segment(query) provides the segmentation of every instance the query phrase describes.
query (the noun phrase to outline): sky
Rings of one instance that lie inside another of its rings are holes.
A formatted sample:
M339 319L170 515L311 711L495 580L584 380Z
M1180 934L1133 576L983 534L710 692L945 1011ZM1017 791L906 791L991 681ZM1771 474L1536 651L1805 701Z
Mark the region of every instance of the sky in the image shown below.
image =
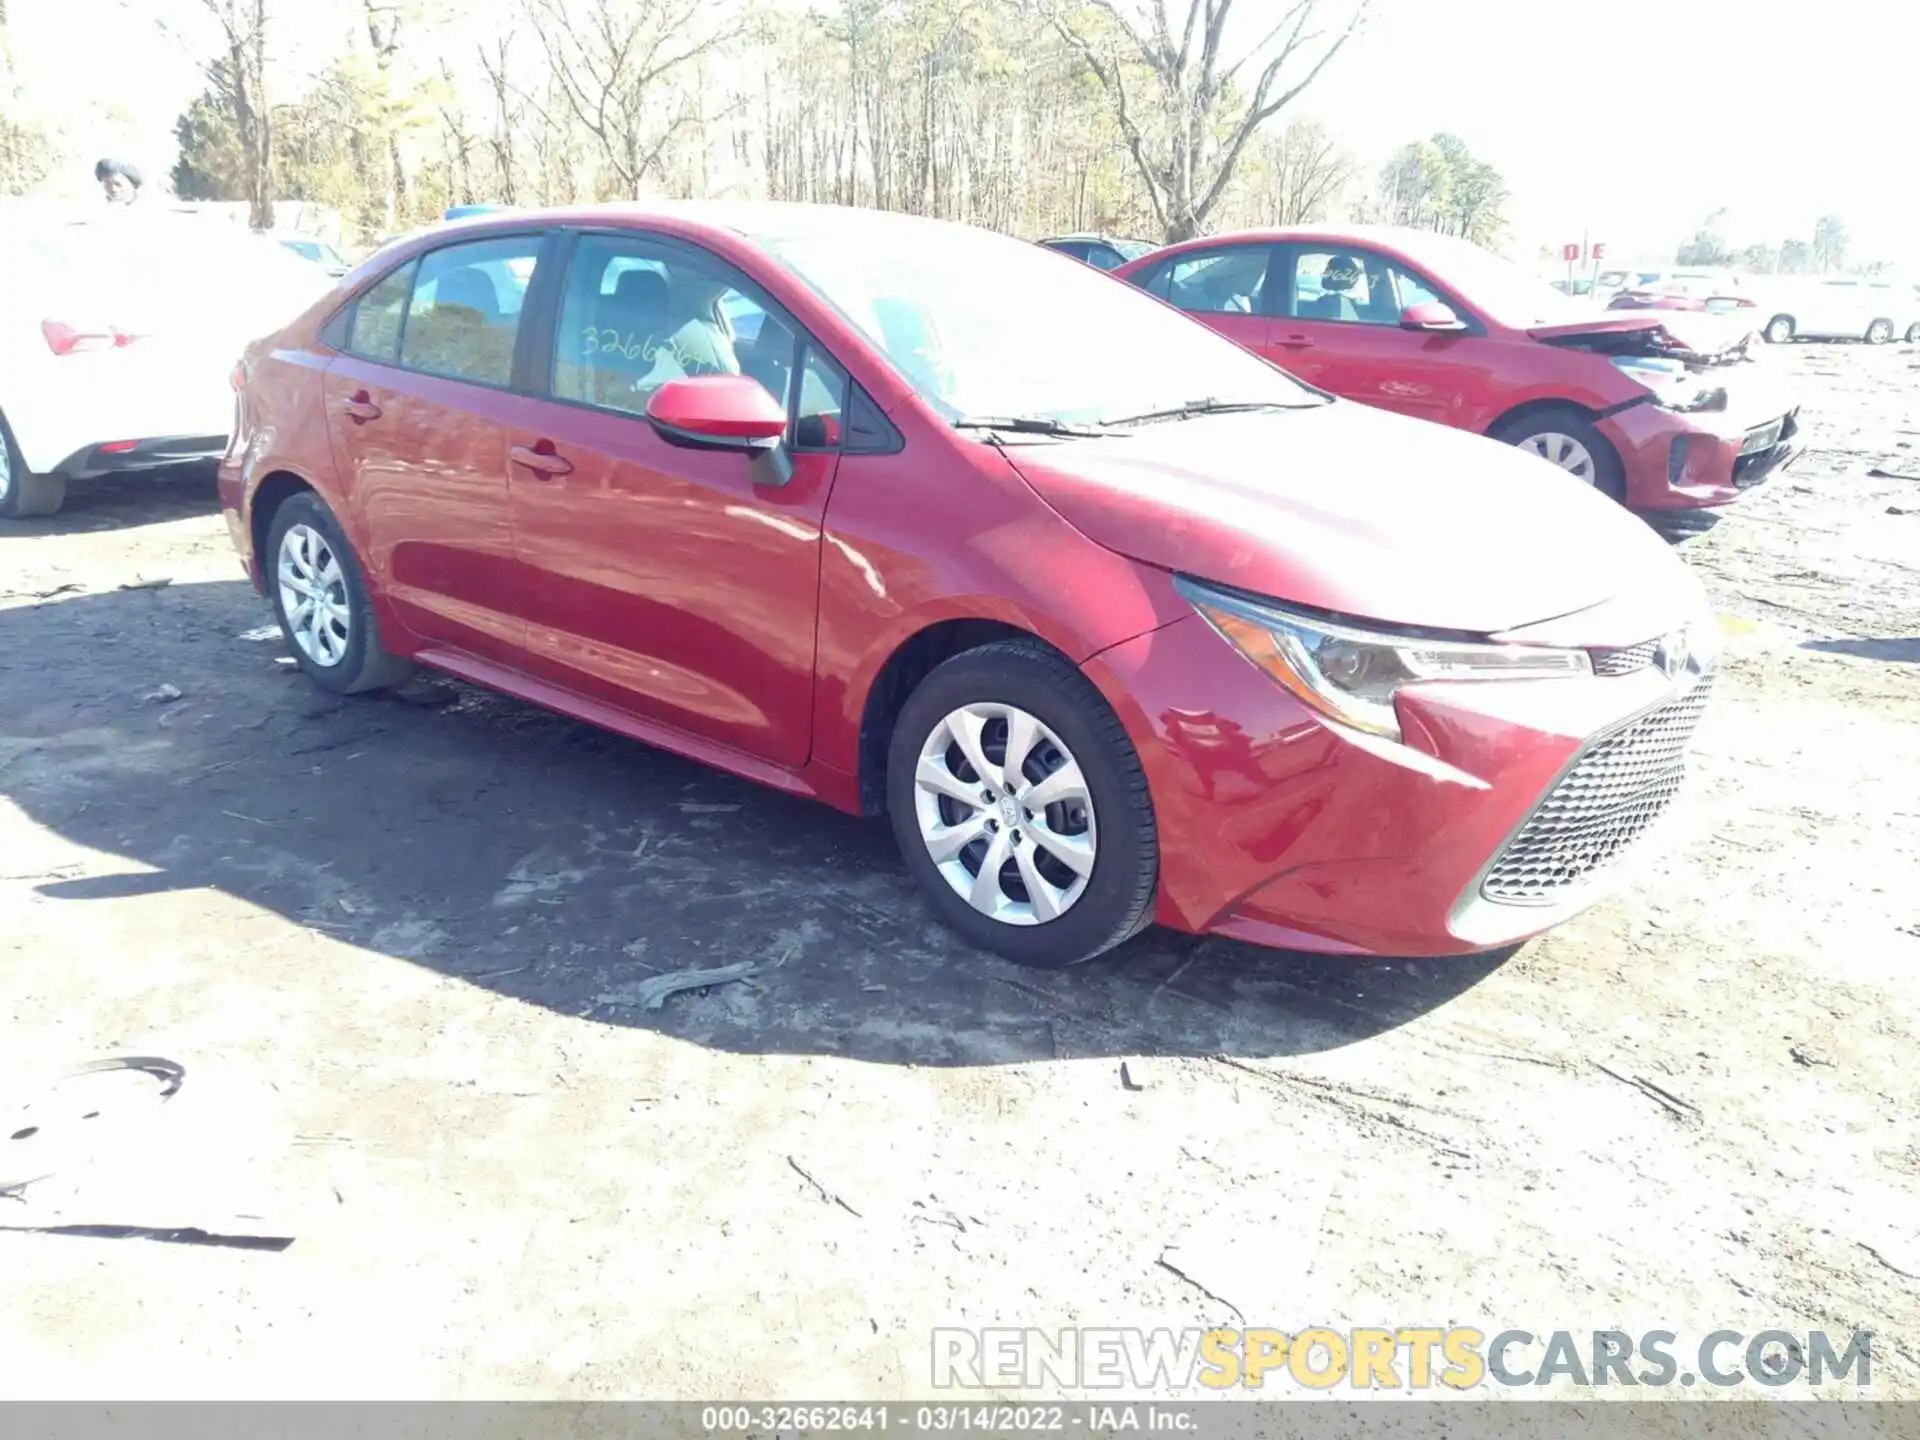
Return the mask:
M1858 253L1920 261L1920 102L1911 79L1920 50L1920 2L1903 0L1377 0L1366 30L1298 102L1354 148L1378 157L1410 139L1450 129L1504 173L1516 198L1510 210L1516 231L1557 246L1589 234L1624 259L1637 246L1669 248L1723 206L1722 232L1740 243L1810 235L1814 220L1831 211L1846 219ZM1270 9L1278 0L1240 0Z
M1589 238L1606 241L1616 259L1664 253L1722 207L1721 233L1736 243L1809 235L1819 215L1838 212L1847 222L1857 255L1889 258L1920 270L1920 129L1912 81L1920 48L1919 0L1376 0L1368 26L1294 107L1322 119L1371 172L1397 145L1447 129L1508 177L1515 250ZM199 86L191 49L211 38L202 0L10 0L16 66L40 92L96 96L122 117L108 121L100 104L81 148L132 148L131 158L162 175L172 162L171 122ZM289 48L319 51L344 32L354 8L338 0L280 0ZM1282 12L1289 0L1237 0L1236 26L1246 35ZM500 9L504 0L444 0L474 18ZM154 18L170 18L183 41L161 39ZM1319 0L1331 10L1352 0Z

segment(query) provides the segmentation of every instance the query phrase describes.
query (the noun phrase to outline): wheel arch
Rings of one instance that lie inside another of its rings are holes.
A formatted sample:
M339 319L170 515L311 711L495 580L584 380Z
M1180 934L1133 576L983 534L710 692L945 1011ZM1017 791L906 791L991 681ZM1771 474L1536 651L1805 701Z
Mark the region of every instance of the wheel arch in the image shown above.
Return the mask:
M1571 412L1589 425L1600 419L1600 412L1585 404L1562 396L1550 396L1533 398L1511 407L1495 419L1484 432L1490 437L1501 438L1503 432L1540 415L1556 412Z
M1072 664L1073 658L1035 632L1004 620L976 616L947 618L924 625L896 645L878 669L862 703L857 755L859 808L862 815L879 816L886 811L888 754L895 723L907 699L927 674L951 657L997 641L1018 640L1058 655Z
M262 576L266 575L271 559L265 554L274 516L286 500L299 493L317 493L317 489L310 481L288 469L275 469L257 481L248 503L248 533L256 565Z

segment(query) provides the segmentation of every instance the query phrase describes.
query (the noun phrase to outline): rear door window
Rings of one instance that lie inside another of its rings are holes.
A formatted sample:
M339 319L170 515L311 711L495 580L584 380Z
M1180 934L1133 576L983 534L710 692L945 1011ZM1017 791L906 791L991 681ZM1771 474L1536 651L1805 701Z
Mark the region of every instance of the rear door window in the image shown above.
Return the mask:
M1179 308L1194 313L1239 314L1259 315L1267 312L1264 307L1268 272L1273 250L1265 245L1237 245L1185 253L1173 259L1152 283L1151 290Z
M504 388L511 384L520 317L543 240L540 235L520 235L467 242L433 251L419 261L402 329L400 363L407 368Z

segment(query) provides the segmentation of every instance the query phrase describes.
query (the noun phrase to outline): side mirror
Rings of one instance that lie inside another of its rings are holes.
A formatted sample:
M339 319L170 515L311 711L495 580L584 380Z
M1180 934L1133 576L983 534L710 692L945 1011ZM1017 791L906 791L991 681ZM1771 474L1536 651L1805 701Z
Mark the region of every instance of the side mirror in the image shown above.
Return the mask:
M754 378L743 375L722 374L687 377L666 382L655 391L648 404L645 417L663 441L682 448L740 453L753 459L756 484L785 485L792 477L791 460L782 441L787 427L786 409Z
M1457 332L1467 328L1450 306L1439 302L1426 302L1411 306L1404 310L1400 322L1401 328L1412 331L1433 332Z

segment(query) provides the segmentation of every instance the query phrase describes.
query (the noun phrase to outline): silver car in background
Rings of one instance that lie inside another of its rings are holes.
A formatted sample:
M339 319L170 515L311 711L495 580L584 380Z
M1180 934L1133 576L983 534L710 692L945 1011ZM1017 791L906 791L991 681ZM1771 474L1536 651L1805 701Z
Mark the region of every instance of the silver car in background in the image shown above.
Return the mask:
M1882 345L1900 337L1911 343L1920 343L1920 293L1911 285L1873 277L1778 278L1763 293L1761 302L1765 316L1761 331L1769 342L1779 344L1798 339L1847 339Z

